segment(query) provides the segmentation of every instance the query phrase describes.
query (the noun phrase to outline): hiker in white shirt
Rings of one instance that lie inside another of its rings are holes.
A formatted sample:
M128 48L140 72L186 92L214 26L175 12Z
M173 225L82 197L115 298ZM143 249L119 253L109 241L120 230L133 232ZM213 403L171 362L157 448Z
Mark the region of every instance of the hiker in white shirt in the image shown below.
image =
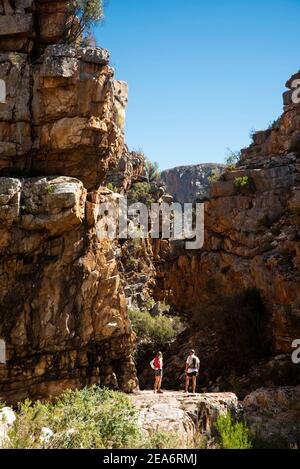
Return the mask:
M186 383L185 392L188 393L189 391L190 380L192 377L192 386L193 394L197 393L196 392L197 377L198 377L200 366L200 362L199 358L195 355L195 350L191 350L189 355L186 361Z

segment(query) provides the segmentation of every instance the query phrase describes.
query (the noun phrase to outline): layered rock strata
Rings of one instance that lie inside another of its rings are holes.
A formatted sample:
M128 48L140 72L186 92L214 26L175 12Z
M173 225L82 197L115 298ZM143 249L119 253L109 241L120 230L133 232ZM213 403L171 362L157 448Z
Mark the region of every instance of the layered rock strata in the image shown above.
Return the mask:
M101 187L110 169L117 167L127 150L124 144L125 107L127 103L127 84L114 80L114 71L109 65L109 54L105 49L68 46L63 43L66 23L66 1L41 1L12 2L5 0L0 3L0 240L0 336L6 352L5 363L0 363L0 399L15 402L29 396L34 398L55 395L67 388L73 388L95 383L131 391L137 387L136 371L132 358L135 340L127 314L127 306L119 275L112 242L99 237L99 225L101 218L100 203L113 200L113 194Z

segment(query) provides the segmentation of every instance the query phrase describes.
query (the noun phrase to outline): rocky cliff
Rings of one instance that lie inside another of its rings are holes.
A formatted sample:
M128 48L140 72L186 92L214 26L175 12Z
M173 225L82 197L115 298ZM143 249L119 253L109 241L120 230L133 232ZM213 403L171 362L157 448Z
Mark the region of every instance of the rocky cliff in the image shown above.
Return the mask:
M125 146L123 129L127 99L127 84L114 80L114 71L109 65L109 53L101 48L82 48L63 44L66 19L66 1L4 1L0 2L0 246L0 337L6 348L6 363L0 364L0 399L14 402L28 396L39 397L58 394L64 389L78 387L98 382L129 391L138 387L132 354L135 340L127 314L126 302L115 258L113 244L98 238L99 203L113 199L113 194L102 186L109 171L118 166L126 154L127 165L131 174L137 164L128 162L128 152Z
M210 177L219 177L224 170L225 166L221 164L213 164L209 163L207 164L203 164L187 166L182 166L163 171L161 176L166 185L167 192L171 194L176 202L183 203L192 203L197 197L204 198L208 196L210 188Z
M191 326L174 345L170 360L170 375L174 378L176 368L179 383L182 359L178 358L178 350L186 352L188 347L198 345L203 361L203 372L206 376L206 384L215 387L221 384L231 389L238 373L245 374L238 386L250 390L265 384L296 384L300 379L300 367L291 363L292 342L300 336L300 301L299 290L300 268L299 232L300 190L300 154L299 150L300 132L300 106L291 101L292 90L284 94L285 104L283 115L266 131L257 132L250 147L241 151L241 159L235 169L227 169L217 182L212 185L209 199L205 205L205 243L202 251L188 252L174 248L167 262L160 266L159 276L170 302L180 311L188 315ZM245 371L261 362L259 373ZM286 86L291 89L291 79ZM237 364L242 355L245 359Z

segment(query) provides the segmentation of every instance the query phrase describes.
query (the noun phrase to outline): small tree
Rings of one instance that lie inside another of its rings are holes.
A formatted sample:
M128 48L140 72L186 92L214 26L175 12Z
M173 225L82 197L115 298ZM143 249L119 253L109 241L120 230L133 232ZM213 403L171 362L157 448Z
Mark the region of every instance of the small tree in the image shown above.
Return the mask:
M219 435L219 443L222 449L251 449L252 445L250 433L249 429L243 421L234 422L229 412L227 415L219 415L217 420L216 427L218 431Z
M241 154L239 151L235 152L230 149L227 149L227 154L225 159L225 163L229 170L230 169L234 169L239 162L240 162Z
M66 28L66 34L65 41L69 43L75 43L78 39L82 38L84 41L84 38L92 36L92 27L97 23L103 19L104 15L103 0L70 0L68 4L68 20Z
M148 179L150 183L155 182L156 182L160 179L160 175L157 162L152 163L151 161L146 158L146 174Z
M218 181L219 177L219 176L216 170L213 169L211 172L210 176L208 177L208 181L210 185L211 185Z

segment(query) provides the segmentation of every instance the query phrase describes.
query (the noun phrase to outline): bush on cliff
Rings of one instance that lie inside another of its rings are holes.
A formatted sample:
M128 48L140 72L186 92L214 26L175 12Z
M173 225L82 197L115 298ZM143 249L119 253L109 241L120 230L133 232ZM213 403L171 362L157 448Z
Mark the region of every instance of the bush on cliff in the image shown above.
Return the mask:
M160 316L153 316L147 311L141 311L137 309L131 309L129 313L133 329L137 336L137 359L139 360L149 353L153 354L159 350L164 350L174 341L177 336L183 329L183 325L181 319L177 317L158 315Z
M16 420L9 434L10 441L9 448L45 448L49 449L60 448L64 449L79 448L123 448L138 447L143 445L143 436L137 425L137 418L135 410L127 395L101 388L95 387L74 391L67 391L54 401L45 403L37 402L33 404L29 401L19 405Z
M218 441L218 445L223 449L251 449L252 445L249 430L244 422L240 421L234 422L230 414L225 415L219 415L216 425L219 435Z
M240 161L241 157L241 153L238 151L232 151L232 150L228 148L227 150L227 154L225 158L225 163L227 167L227 169L231 170L235 169L238 164Z
M133 184L129 191L127 192L128 202L130 205L136 203L142 203L149 207L151 206L151 203L155 202L155 201L151 192L151 184L148 182L139 182L141 183L137 183Z
M92 27L97 23L102 20L104 16L103 1L101 0L70 0L68 3L68 17L69 19L66 23L65 42L72 44L77 42L82 37L83 42L92 35Z
M183 448L183 442L179 435L169 432L154 432L148 436L140 428L137 423L138 417L137 411L128 396L123 393L94 387L74 391L68 390L55 400L43 402L38 401L33 403L28 400L24 403L18 405L15 422L8 432L9 439L1 446L10 449L159 449Z
M158 164L157 162L152 163L152 162L145 157L145 164L146 176L149 182L152 183L158 182L160 178L160 174Z

